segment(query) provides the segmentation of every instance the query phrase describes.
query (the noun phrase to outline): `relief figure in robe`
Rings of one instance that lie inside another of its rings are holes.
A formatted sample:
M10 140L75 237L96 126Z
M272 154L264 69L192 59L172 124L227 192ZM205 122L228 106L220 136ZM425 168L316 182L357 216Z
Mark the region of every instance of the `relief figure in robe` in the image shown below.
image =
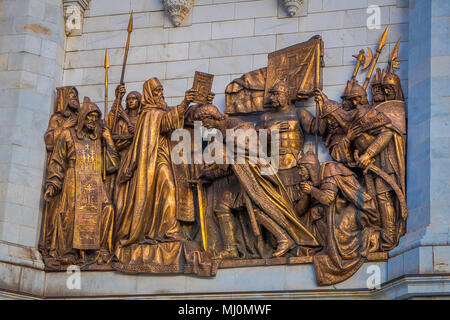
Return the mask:
M186 92L184 100L177 107L169 108L166 104L163 93L163 87L157 78L152 78L145 82L143 88L141 112L136 128L132 144L122 161L122 165L117 175L115 189L115 202L117 209L117 227L115 233L116 255L119 261L115 268L122 270L132 269L148 272L177 272L181 270L180 262L182 251L181 243L187 240L179 223L183 213L178 202L180 195L177 189L173 165L171 158L170 134L175 130L183 127L185 113L195 96L195 91L191 90Z
M328 285L343 281L355 273L364 262L369 253L378 251L379 246L380 230L375 200L363 190L354 173L342 164L337 162L323 162L320 168L319 177L319 185L315 186L310 182L302 182L301 187L303 192L308 194L323 206L323 220L326 224L326 234L322 235L326 242L326 249L312 257L317 281L319 285Z
M320 245L312 234L301 222L295 213L292 201L283 184L273 168L271 176L262 174L262 167L270 168L270 164L266 159L258 157L250 162L250 140L245 139L244 143L237 138L235 150L226 150L234 153L233 157L239 152L245 152L245 160L243 164L236 161L232 164L227 164L226 159L229 155L223 155L223 163L218 165L214 163L200 174L200 178L212 180L227 176L227 183L222 185L220 191L220 199L213 210L219 222L219 226L224 243L224 249L216 255L216 259L233 259L239 257L232 216L239 211L247 210L247 214L252 209L258 224L264 227L275 240L275 247L269 256L276 257L285 256L288 252L297 247L306 248L301 253L306 254L309 248L314 248ZM247 135L247 131L256 133L255 128L252 123L230 118L220 113L214 105L206 105L198 110L196 117L208 129L219 129L225 139L227 130L241 130L241 134ZM260 244L259 251L263 251Z
M76 126L63 130L58 139L49 162L46 181L46 188L44 196L47 203L54 202L54 218L51 222L54 229L52 237L48 250L50 263L46 261L46 265L91 264L91 263L104 264L111 260L113 247L112 238L114 218L114 208L103 183L102 174L104 165L107 173L115 172L119 166L119 156L115 149L109 129L101 127L100 122L101 113L98 107L86 97L78 116Z
M136 91L133 91L128 94L126 98L126 106L125 111L121 106L122 99L126 92L124 85L118 85L115 91L116 96L113 107L109 113L107 119L108 128L110 128L115 145L121 159L123 160L132 142L140 111L141 101L142 98L140 93ZM106 176L106 183L109 194L113 197L115 183L116 173Z
M271 102L271 106L276 110L262 114L257 125L257 129L266 129L269 136L273 131L278 131L279 143L279 152L278 175L292 200L296 203L299 199L299 187L300 179L297 168L297 159L303 155L304 141L304 133L313 135L315 126L314 118L307 110L302 109L299 116L296 110L289 100L289 89L285 80L279 78L269 91L269 98Z
M63 131L76 125L78 113L80 108L80 104L79 100L78 91L74 86L67 86L58 88L57 89L57 98L55 108L54 107L55 112L50 118L48 127L45 133L44 138L47 154L46 168L47 168L57 141ZM54 229L54 216L55 210L54 206L58 201L54 201L45 203L45 204L40 237L39 248L44 258L49 256L49 249L51 245Z

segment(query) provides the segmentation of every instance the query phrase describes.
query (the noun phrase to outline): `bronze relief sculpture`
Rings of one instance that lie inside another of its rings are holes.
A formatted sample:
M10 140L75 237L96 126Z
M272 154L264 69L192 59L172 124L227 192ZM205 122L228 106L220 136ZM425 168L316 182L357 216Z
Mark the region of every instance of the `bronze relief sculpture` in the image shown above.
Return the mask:
M365 261L387 259L387 253L395 247L406 230L406 203L405 162L406 126L404 97L399 78L394 72L398 65L398 42L393 51L386 71L377 70L372 78L375 65L386 40L387 29L380 40L375 56L359 53L354 72L343 91L341 103L330 100L322 90L323 43L319 35L302 44L280 50L270 55L268 68L253 71L230 83L226 89L226 115L213 105L214 94L198 88L211 87L213 76L205 74L186 94L179 106L167 107L161 82L153 77L144 83L142 94L133 91L127 95L125 109L120 106L126 91L122 78L111 110L102 122L100 109L86 98L80 109L77 90L72 87L59 88L57 104L45 136L48 156L45 198L46 202L40 246L48 270L63 270L72 264L81 265L84 270L113 270L129 273L188 273L204 276L214 276L219 268L264 265L313 263L318 285L328 285L343 281L353 275ZM333 161L320 163L317 154L319 136ZM316 116L299 105L312 95L316 103ZM361 86L356 79L358 72L367 68L366 82ZM316 146L310 145L305 149L305 135L316 135ZM184 145L181 149L174 139L181 131ZM370 82L372 99L370 105L366 89ZM246 115L256 113L259 119L253 122ZM264 134L269 143L260 140ZM174 159L179 154L185 160Z

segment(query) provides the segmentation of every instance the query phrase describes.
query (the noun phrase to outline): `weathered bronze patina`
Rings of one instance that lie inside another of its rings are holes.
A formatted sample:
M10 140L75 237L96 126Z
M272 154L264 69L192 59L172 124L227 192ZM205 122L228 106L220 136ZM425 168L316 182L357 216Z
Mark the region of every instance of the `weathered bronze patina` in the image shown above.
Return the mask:
M377 61L386 42L388 27L378 42L374 58L371 49L357 53L355 69L343 91L341 103L330 100L322 90L323 42L318 35L309 41L269 54L268 67L250 72L231 82L226 89L226 115L213 105L212 75L198 73L192 89L188 90L183 101L175 108L166 105L162 83L154 76L144 83L142 94L134 91L127 95L125 110L121 103L126 93L124 78L129 42L128 38L120 84L116 87L114 104L102 122L99 108L86 98L81 109L75 87L57 88L58 100L45 137L48 155L46 187L44 197L46 201L39 247L48 270L64 270L69 264L77 264L88 270L113 270L130 273L187 273L213 277L219 268L289 264L313 263L318 285L329 285L349 279L365 261L385 260L406 230L406 126L404 98L400 80L395 71L399 66L399 41L394 48L386 70L377 69L372 78ZM220 132L216 139L199 146L190 140L183 156L188 162L178 163L173 157L174 143L172 134L182 128L194 140L196 126ZM261 141L247 139L253 132L277 138L278 145L268 145L263 154L252 155L252 146L259 150ZM196 161L198 154L220 145L226 152L212 159ZM333 161L320 163L317 154L319 136ZM295 103L313 96L316 103L316 115ZM316 143L305 152L305 135L316 135ZM367 68L365 83L360 85L355 77ZM227 131L240 132L231 138L233 148L229 148ZM259 120L252 122L244 115L258 112ZM371 105L366 90L371 83ZM127 35L133 30L131 16ZM276 165L267 159L276 155ZM230 116L240 114L240 118Z

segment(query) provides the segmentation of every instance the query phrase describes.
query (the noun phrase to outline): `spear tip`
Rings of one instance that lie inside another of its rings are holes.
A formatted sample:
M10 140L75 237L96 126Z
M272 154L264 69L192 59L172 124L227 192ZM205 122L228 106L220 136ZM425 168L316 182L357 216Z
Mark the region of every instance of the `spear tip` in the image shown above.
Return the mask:
M110 67L109 62L108 49L106 49L105 54L104 68L106 69Z
M381 38L380 39L379 43L378 43L380 47L383 47L385 45L386 41L389 28L389 25L388 25L385 30Z
M129 32L127 33L131 33L133 30L133 10L130 15L130 17L127 31Z

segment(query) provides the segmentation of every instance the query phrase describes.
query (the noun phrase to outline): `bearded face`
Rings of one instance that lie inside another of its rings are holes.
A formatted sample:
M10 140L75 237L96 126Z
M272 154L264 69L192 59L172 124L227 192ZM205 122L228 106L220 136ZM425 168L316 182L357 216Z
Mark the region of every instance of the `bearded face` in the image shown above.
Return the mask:
M310 179L309 171L308 170L304 165L300 165L299 168L299 172L301 181L304 182L309 181Z
M273 107L277 108L281 108L287 106L288 104L288 97L286 93L282 92L274 91L276 92L270 92L269 98L271 102Z
M76 91L72 89L69 92L68 96L69 102L68 100L68 105L72 112L73 111L77 111L80 109L80 105L78 95Z
M342 108L346 111L348 111L354 109L354 107L352 103L352 101L347 98L343 98L342 103Z
M86 116L86 120L84 125L88 132L94 132L98 125L98 124L100 117L99 113L95 111L92 112L91 112Z
M373 85L372 88L372 93L373 101L376 102L380 102L384 101L384 93L383 89L381 85Z
M384 86L384 93L386 97L386 100L395 100L396 96L396 94L394 86L389 84Z
M157 86L152 92L153 97L155 101L155 102L158 106L167 107L167 102L166 104L163 92L163 87L161 86Z

